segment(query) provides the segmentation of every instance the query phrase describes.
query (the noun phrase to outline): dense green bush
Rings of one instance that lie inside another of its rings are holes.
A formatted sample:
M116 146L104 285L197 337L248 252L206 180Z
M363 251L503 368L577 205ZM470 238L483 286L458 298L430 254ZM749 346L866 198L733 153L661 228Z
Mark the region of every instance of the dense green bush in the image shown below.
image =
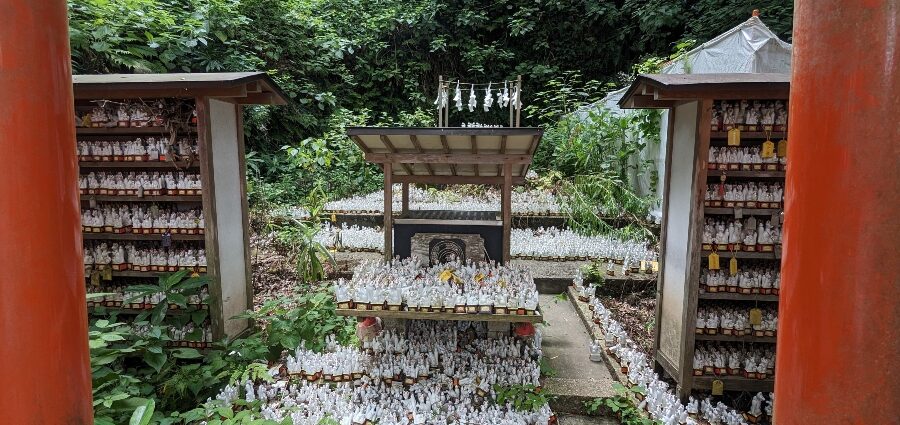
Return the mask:
M522 117L527 125L551 123L546 111L559 108L559 97L540 98L537 93L553 89L552 82L576 71L587 80L597 80L597 89L626 83L632 65L645 57L664 54L680 39L708 39L748 18L753 7L761 9L765 20L780 36L790 39L792 4L776 0L743 3L724 0L628 0L612 2L553 0L534 2L467 0L387 0L374 2L363 0L69 0L71 42L74 70L79 73L210 71L267 71L293 100L290 105L279 107L250 107L246 113L248 144L259 160L257 191L288 202L308 191L318 179L326 182L334 195L371 189L374 181L355 150L338 130L341 125L401 121L404 114L417 118L413 121L430 126L434 118L431 105L438 75L474 81L497 81L523 74L525 104L534 106ZM502 117L466 112L452 113L452 121L503 121ZM284 146L303 151L285 158ZM585 98L574 91L566 95L571 99Z
M132 323L145 327L145 332L136 334L130 325L116 321L116 316L111 309L109 318L92 318L89 329L95 422L99 425L134 423L174 424L195 423L198 418L205 418L205 409L196 409L205 400L216 395L226 384L242 383L248 380L271 379L267 371L271 362L278 360L285 351L291 351L301 343L313 350L324 349L324 336L334 334L340 343L355 344L355 321L336 315L334 301L327 288L305 288L294 294L265 303L259 310L241 315L260 325L243 338L220 340L202 354L194 348L168 348L168 326L183 320L205 319L205 310L203 316L174 313L163 308L137 316ZM157 287L167 296L158 305L182 304L181 295L195 288L200 278L184 279L184 272L162 277ZM143 418L149 422L129 422L132 416ZM152 292L151 284L143 288ZM250 411L259 406L247 406Z

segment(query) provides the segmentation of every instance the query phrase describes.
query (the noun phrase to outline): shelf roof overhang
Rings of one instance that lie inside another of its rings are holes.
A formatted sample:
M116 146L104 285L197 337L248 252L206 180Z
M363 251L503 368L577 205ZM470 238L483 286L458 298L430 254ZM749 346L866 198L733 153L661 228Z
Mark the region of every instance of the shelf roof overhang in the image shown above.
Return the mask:
M504 184L503 167L510 164L512 184L523 183L543 133L539 128L506 127L502 128L429 128L405 127L395 128L373 127L348 127L347 134L364 153L367 161L378 164L391 163L393 181L403 183L444 184Z
M228 99L240 104L256 104L279 105L287 104L287 97L269 76L264 72L232 72L228 73L185 73L72 75L75 99L119 98L164 97L208 97Z
M640 74L628 89L619 102L619 106L624 109L661 108L670 108L683 101L698 99L760 99L787 98L790 90L790 75L781 73L711 73L707 74Z

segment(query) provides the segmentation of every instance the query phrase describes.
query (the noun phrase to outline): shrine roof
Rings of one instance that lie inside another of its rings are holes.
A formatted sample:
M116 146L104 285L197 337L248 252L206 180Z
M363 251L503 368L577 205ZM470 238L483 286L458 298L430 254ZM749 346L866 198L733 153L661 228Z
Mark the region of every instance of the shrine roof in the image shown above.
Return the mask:
M231 72L227 73L176 73L154 74L118 74L72 75L75 99L118 98L157 97L193 97L206 96L216 98L230 98L241 104L273 104L282 105L287 104L287 97L273 80L264 72Z
M364 153L367 161L380 164L392 163L392 175L398 177L395 182L439 184L503 184L503 165L510 164L513 184L523 183L543 133L540 128L506 127L488 127L480 128L458 127L351 127L346 130L348 135Z
M751 99L788 98L790 84L790 75L782 73L709 73L707 74L642 74L637 77L620 100L618 105L622 108L668 108L674 106L677 102L701 99Z

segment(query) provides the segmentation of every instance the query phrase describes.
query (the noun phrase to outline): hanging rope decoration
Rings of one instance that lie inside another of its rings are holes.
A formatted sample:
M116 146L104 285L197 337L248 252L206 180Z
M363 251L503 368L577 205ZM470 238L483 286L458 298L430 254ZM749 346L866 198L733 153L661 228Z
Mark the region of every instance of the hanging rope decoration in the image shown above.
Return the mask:
M501 108L513 107L515 109L521 109L522 105L521 100L521 94L515 83L510 87L510 81L504 81L502 90L498 88L495 95L493 89L494 82L484 83L465 83L457 80L455 86L453 99L456 110L461 112L465 107L470 112L474 112L478 104L478 100L475 90L475 86L485 86L484 93L481 103L484 111L489 112L492 107ZM433 103L437 109L442 109L448 106L449 93L448 92L449 88L452 83L448 81L448 84L439 88L436 99ZM462 92L465 86L469 86L469 94L467 103L463 104L463 96Z

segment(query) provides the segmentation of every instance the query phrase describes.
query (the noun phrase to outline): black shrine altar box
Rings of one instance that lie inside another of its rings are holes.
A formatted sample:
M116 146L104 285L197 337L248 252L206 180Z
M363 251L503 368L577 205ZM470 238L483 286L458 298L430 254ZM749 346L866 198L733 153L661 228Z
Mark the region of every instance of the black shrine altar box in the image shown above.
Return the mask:
M498 212L482 211L443 211L411 210L394 220L394 255L404 259L413 255L416 235L428 235L415 250L421 261L431 263L447 262L453 259L468 260L488 260L503 261L503 221Z

